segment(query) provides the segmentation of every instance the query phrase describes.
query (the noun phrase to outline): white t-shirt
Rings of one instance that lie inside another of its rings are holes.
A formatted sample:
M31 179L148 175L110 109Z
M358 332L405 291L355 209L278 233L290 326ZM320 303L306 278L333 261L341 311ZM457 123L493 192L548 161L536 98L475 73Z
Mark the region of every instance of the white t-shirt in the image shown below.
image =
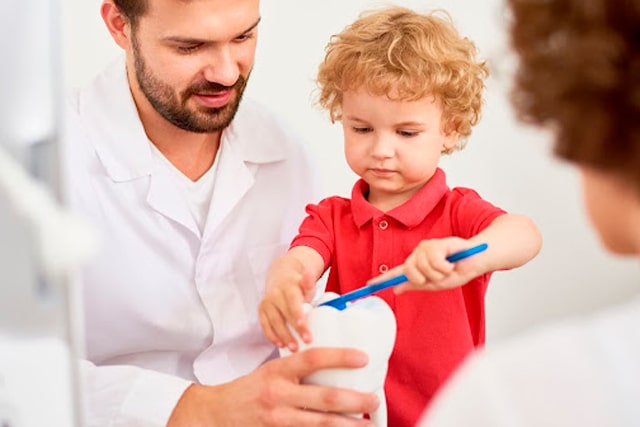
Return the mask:
M223 144L219 147L218 152L212 165L197 181L193 181L185 175L168 160L153 143L149 142L154 160L165 166L175 179L175 183L187 203L200 232L203 233L210 208L215 181L218 159L222 154Z
M420 422L419 427L455 427L459 426L488 427L621 427L640 426L640 299L591 317L571 320L530 333L479 353L469 358L435 398Z

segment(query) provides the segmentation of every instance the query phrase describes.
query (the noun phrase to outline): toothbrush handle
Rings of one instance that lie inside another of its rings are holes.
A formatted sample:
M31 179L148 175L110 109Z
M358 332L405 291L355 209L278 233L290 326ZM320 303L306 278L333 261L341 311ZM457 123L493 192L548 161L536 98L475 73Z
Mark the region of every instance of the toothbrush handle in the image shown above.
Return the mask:
M408 281L407 275L402 274L397 276L396 276L378 283L371 284L361 289L366 290L366 294L373 293ZM487 249L488 245L483 243L478 245L449 255L446 259L450 262L456 262L483 251Z
M381 282L372 284L366 287L367 294L370 293L374 293L379 291L408 281L407 275L402 274L397 276L396 276Z

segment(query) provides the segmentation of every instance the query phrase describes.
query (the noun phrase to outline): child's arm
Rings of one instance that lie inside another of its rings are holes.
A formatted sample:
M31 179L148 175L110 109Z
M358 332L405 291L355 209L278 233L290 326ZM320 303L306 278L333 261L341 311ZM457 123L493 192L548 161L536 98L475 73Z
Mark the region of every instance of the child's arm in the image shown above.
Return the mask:
M296 351L298 346L296 341L287 327L287 323L293 327L304 342L311 342L311 335L307 326L303 309L303 303L311 300L316 290L315 285L324 272L324 261L320 254L311 248L303 246L298 246L290 249L285 255L276 259L271 265L267 276L266 293L259 305L259 318L266 337L272 342L279 347L287 346L291 351Z
M399 293L412 289L433 290L446 289L460 286L479 276L488 272L513 268L521 266L536 256L541 246L541 235L536 225L527 217L515 214L505 214L498 217L486 228L474 237L467 239L455 237L425 240L421 242L403 264L391 270L382 276L370 281L374 281L403 273L407 276L408 282L397 287L395 291ZM481 243L488 243L488 250L455 263L448 262L445 258L453 253Z

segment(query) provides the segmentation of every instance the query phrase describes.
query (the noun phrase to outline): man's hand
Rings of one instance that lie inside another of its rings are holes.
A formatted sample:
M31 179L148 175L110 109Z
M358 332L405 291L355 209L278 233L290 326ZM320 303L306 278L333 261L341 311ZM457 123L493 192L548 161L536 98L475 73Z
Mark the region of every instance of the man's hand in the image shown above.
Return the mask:
M166 427L271 426L333 426L356 427L373 426L370 420L354 418L340 414L349 413L369 413L376 410L379 404L377 397L371 393L364 393L343 389L301 384L302 378L321 369L340 368L360 368L368 363L366 355L356 350L343 348L313 348L290 356L269 361L251 373L232 382L216 386L192 385L186 390L173 411Z

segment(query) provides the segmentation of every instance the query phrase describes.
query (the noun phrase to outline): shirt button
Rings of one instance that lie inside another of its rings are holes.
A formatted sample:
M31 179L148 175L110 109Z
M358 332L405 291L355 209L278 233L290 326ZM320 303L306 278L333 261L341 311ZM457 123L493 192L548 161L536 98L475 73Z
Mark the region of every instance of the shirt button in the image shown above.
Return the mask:
M385 264L381 264L379 267L379 272L382 273L386 273L389 269L389 267Z
M379 224L379 228L382 230L386 230L387 229L389 224L388 223L386 220L381 220Z

